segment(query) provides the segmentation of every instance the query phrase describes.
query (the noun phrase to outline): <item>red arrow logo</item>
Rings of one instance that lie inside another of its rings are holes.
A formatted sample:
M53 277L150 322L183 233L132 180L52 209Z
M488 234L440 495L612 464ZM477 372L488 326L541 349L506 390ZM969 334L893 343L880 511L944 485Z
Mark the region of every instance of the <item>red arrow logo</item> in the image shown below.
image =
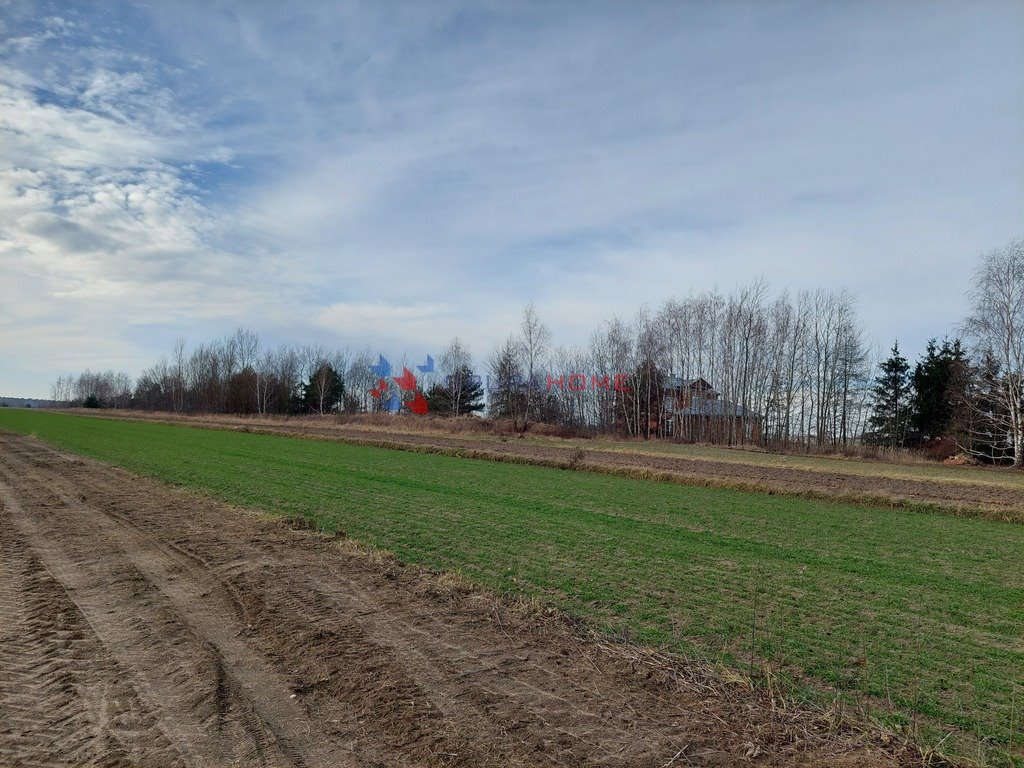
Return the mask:
M414 398L407 404L409 409L414 413L420 415L425 415L428 410L428 402L421 392L417 391Z
M415 389L416 385L416 380L414 375L410 372L408 368L403 368L402 376L398 377L395 377L395 381L402 391L409 391Z

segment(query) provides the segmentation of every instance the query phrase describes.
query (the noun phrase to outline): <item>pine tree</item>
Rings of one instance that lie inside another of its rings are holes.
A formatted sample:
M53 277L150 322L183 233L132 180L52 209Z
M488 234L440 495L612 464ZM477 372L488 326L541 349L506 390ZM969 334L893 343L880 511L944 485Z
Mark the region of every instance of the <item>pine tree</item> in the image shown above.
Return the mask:
M872 444L894 447L902 447L905 443L911 418L911 387L909 377L910 367L906 359L899 352L897 341L892 348L890 357L880 365L880 372L872 389L873 403L872 414L869 420L869 429L868 439Z
M489 398L488 411L491 418L512 419L514 429L520 431L526 429L529 400L528 393L533 383L525 380L516 342L510 337L501 347L495 349L488 362L488 392Z
M922 439L935 439L945 436L950 427L953 411L953 403L950 390L957 370L965 361L965 355L958 339L952 342L944 341L940 348L934 338L928 342L925 355L916 365L912 378L913 392L913 412L910 425Z
M345 394L342 380L331 364L322 363L303 386L301 398L304 408L309 412L322 414L337 411L341 405Z
M434 385L427 394L430 412L442 415L458 416L476 414L484 409L484 389L479 377L474 375L468 366L463 366L445 382Z

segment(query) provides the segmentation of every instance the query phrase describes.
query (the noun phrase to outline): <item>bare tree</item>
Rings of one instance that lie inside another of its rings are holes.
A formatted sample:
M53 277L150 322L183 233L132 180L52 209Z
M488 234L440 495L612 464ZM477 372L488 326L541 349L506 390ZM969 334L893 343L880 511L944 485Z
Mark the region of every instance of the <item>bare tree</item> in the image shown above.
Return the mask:
M125 372L85 370L76 377L70 377L60 384L61 394L70 394L65 403L85 404L94 407L125 408L131 406L132 390L132 378Z
M524 307L518 343L522 367L527 379L526 419L538 418L541 390L539 383L539 374L546 361L551 337L550 328L540 319L533 302Z
M254 365L257 413L264 415L269 412L275 392L276 372L276 351L266 350L259 356Z
M71 374L67 376L60 376L51 386L51 398L58 406L70 406L73 402L74 378Z
M171 367L171 382L172 388L171 393L172 405L174 412L181 412L185 406L185 383L186 349L186 338L180 337L175 341Z
M240 369L251 368L255 366L259 352L260 344L259 334L252 330L240 327L236 330L231 338L231 342L237 354L237 364Z
M524 380L519 344L511 336L505 343L495 348L488 357L488 413L495 418L509 418L512 422L515 430L525 430L528 420L529 393L535 383Z
M370 391L378 384L377 376L371 368L378 356L369 348L364 348L352 355L344 376L346 388L346 395L344 409L351 412L370 411L374 400Z
M451 404L451 415L456 416L460 414L465 393L470 383L467 379L467 372L471 371L472 363L472 357L469 350L458 337L454 337L439 355L439 369L442 376L441 386L449 393Z
M988 395L995 402L986 411L988 427L996 438L1002 437L1011 448L1014 466L1024 466L1024 240L1017 240L984 254L975 272L969 294L972 304L971 312L962 324L962 331L974 342L980 357L991 361L993 382Z
M552 421L577 429L708 442L763 442L772 447L835 448L859 439L863 433L870 376L868 346L852 294L819 290L775 294L760 280L727 293L707 291L668 301L659 308L639 310L630 322L614 318L601 324L584 349L561 347L552 354L552 335L532 304L525 306L519 328L487 358L489 413L512 420L517 430L525 429L532 420ZM354 354L317 345L260 351L259 335L243 328L224 338L188 349L181 338L169 356L141 374L130 398L123 379L112 373L62 377L53 386L54 400L72 402L93 394L104 402L178 411L292 413L302 410L325 413L339 406L348 412L372 410L386 402L393 390L372 371L378 354L367 349ZM973 426L1002 419L1006 446L1020 446L1020 335L1024 322L1017 316L1022 288L1012 279L1019 269L1019 244L1007 251L1018 254L978 283L975 312L969 320L979 344L984 340L992 364L985 367L986 387L964 387L986 395L996 385L1004 393L986 417L967 420ZM456 374L470 366L469 350L456 337L439 357L438 377L456 385L451 410L462 413L464 378ZM345 392L339 397L338 378Z

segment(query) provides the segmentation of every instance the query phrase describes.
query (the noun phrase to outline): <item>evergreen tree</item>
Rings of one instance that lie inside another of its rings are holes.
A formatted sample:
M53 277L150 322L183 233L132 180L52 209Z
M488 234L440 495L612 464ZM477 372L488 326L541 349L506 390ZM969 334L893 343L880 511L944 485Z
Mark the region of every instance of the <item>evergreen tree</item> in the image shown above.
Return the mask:
M958 339L952 342L944 341L940 348L934 338L928 342L925 355L916 365L912 378L913 392L913 412L910 425L922 439L935 439L945 436L950 427L953 411L953 403L950 390L959 366L965 362L965 355Z
M461 366L447 381L434 385L427 394L430 412L442 415L458 416L476 414L484 409L484 387L479 377L474 375L468 366Z
M333 367L327 363L322 363L302 387L301 400L305 410L309 412L322 414L337 411L343 402L345 392L342 380Z
M511 338L494 351L488 362L488 371L489 415L493 418L512 420L514 428L518 431L525 430L527 423L527 412L529 403L528 390L535 383L526 381L520 361L516 344Z
M869 429L868 439L872 444L894 447L902 447L905 443L910 424L911 410L911 386L909 376L910 367L906 359L899 352L897 341L892 348L890 357L880 365L880 372L872 389L873 402L872 413L869 420Z

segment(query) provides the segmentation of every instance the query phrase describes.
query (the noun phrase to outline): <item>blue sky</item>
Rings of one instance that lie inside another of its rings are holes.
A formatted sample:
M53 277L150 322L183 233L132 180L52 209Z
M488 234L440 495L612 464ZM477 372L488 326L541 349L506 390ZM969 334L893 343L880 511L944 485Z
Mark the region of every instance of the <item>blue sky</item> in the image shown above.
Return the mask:
M929 336L947 334L965 311L963 292L977 254L1024 235L1024 4L973 2L313 2L30 3L0 2L0 395L45 395L55 376L87 367L138 371L165 352L179 335L198 342L248 324L269 341L315 341L420 356L459 334L479 356L510 331L526 301L533 301L560 343L582 342L599 320L677 295L765 278L775 287L855 290L870 334L884 347L896 336L915 354Z

